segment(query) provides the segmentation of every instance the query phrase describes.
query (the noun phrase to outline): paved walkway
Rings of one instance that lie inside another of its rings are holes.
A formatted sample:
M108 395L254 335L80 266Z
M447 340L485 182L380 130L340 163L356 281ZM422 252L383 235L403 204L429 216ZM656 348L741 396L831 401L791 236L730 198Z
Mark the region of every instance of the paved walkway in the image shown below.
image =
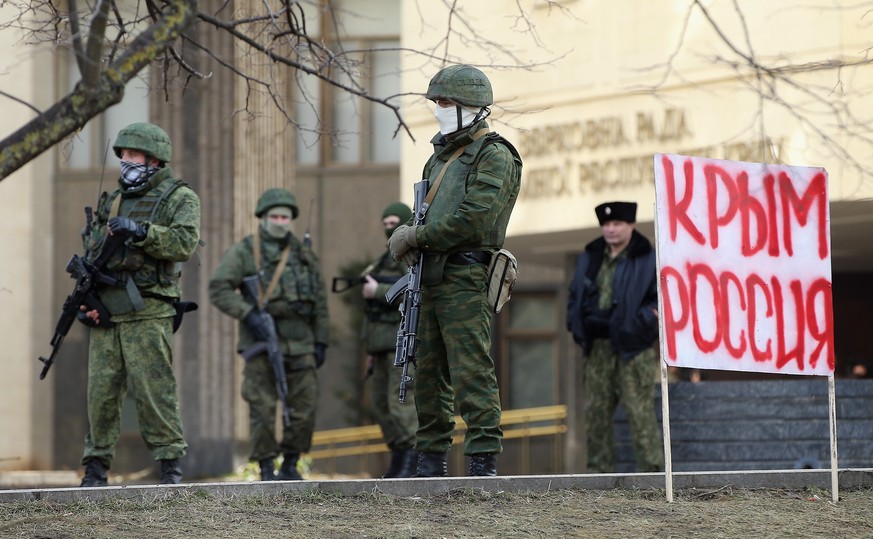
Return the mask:
M65 502L106 499L115 497L153 499L157 497L183 496L203 492L216 496L270 495L288 491L303 493L317 490L341 495L353 495L376 492L403 497L436 495L459 489L480 489L491 492L541 492L559 489L606 490L623 488L644 489L665 489L665 478L663 473L623 474L524 476L502 476L490 478L476 478L460 477L424 479L376 479L214 483L186 483L179 485L146 485L112 486L97 488L49 488L0 490L0 503L46 500ZM682 472L673 474L673 489L716 489L728 486L747 489L768 488L794 488L815 487L831 490L831 470L768 470L762 471L719 472ZM839 470L839 484L841 489L873 486L873 468Z

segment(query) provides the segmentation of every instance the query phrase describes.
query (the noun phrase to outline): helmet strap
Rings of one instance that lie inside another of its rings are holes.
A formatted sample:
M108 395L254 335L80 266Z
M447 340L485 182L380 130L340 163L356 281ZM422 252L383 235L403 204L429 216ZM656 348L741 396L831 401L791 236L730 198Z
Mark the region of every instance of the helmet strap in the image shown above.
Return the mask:
M456 115L457 121L456 125L458 130L462 129L462 108L460 104L455 104L456 110Z
M472 123L474 124L490 116L491 110L486 106L481 108L474 118Z

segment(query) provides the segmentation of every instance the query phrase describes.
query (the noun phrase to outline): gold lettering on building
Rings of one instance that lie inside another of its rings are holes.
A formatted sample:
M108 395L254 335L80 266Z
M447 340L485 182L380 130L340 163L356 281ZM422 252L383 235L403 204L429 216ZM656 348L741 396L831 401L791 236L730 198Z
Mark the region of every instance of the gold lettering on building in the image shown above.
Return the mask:
M520 196L520 200L531 200L600 193L620 189L632 189L651 184L653 180L653 152L627 156L597 160L580 161L569 158L561 165L525 168L523 175ZM668 150L678 154L740 161L763 162L780 162L779 157L782 152L782 139L772 139L766 138L742 142L736 142L693 148L682 148Z
M688 117L683 108L667 108L659 111L638 111L627 116L612 115L538 127L521 134L520 142L521 154L525 161L520 198L530 200L582 195L620 189L631 189L650 184L653 180L653 156L656 151L739 161L766 162L779 162L782 141L767 138L692 148L682 148L682 142L692 138L693 134ZM606 150L610 154L618 152L630 154L597 158Z

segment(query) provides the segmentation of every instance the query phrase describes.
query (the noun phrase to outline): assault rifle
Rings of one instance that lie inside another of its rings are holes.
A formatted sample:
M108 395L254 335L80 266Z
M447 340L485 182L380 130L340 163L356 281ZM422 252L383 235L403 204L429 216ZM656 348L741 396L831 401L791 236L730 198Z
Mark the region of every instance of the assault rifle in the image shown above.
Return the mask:
M341 293L366 282L365 276L355 277L350 277L340 276L338 277L333 277L331 291L335 293ZM388 284L395 284L401 277L397 275L386 275L369 274L369 276L379 283Z
M241 287L242 292L256 305L249 321L248 317L246 323L259 342L257 342L240 353L246 361L266 352L273 369L277 394L282 404L284 425L289 427L291 419L290 415L291 410L286 401L288 393L288 388L282 353L279 347L279 343L274 320L267 310L260 307L258 300L259 277L254 274L243 279Z
M424 256L420 251L417 263L409 267L407 274L395 283L386 294L386 300L392 305L402 293L403 298L399 307L401 314L401 321L398 328L394 366L403 368L399 391L399 401L404 404L408 385L413 379L408 373L410 363L415 365L418 342L417 336L421 301L421 278ZM415 225L423 225L428 205L424 202L429 186L429 180L425 179L415 184Z
M54 361L63 341L75 320L84 316L80 308L84 304L88 310L98 309L101 328L109 328L113 326L109 313L99 300L96 293L98 284L106 284L112 286L119 284L117 279L105 274L100 270L115 250L125 242L121 235L107 235L96 258L92 261L87 261L87 253L84 258L74 254L67 264L65 271L76 281L73 290L64 301L61 314L57 322L51 342L52 350L48 358L41 356L37 359L44 364L39 376L40 380L45 378ZM86 207L86 232L90 232L92 224L92 207Z

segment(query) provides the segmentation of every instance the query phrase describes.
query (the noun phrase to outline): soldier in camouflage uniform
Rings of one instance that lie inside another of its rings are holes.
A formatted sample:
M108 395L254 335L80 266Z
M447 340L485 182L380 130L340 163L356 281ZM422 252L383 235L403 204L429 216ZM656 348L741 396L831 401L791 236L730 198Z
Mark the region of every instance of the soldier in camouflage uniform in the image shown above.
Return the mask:
M467 425L463 454L470 456L469 475L496 475L496 455L502 452L501 407L493 360L490 356L490 326L492 313L486 301L489 263L493 254L502 247L509 218L520 189L521 159L511 143L489 130L486 120L493 98L490 80L478 69L468 65L454 65L441 70L431 79L426 97L436 103L435 114L441 131L432 140L434 152L424 167L423 177L431 180L430 190L435 193L422 226L399 226L388 242L393 256L411 265L423 252L422 301L418 333L420 337L416 368L416 403L419 426L415 443L419 456L416 477L447 476L446 458L452 444L454 401ZM441 185L435 185L436 179L444 170Z
M588 244L578 260L569 293L567 324L576 342L583 348L585 355L585 382L588 459L588 472L614 472L616 467L613 427L613 417L617 404L621 402L628 418L638 472L655 472L663 470L663 457L654 405L653 392L657 362L654 345L658 337L656 268L655 253L650 242L635 230L636 202L612 202L599 205L595 210L604 235Z
M394 259L387 250L364 271L365 282L362 293L365 300L365 316L362 333L368 355L368 371L372 373L372 397L377 421L381 428L385 442L391 450L391 462L383 478L406 478L414 475L417 457L414 447L417 422L413 387L409 384L404 404L398 401L397 393L401 380L401 369L394 367L397 332L400 321L400 313L396 305L387 304L385 295L392 284L385 282L378 282L371 275L389 278L400 277L406 273L406 267ZM411 209L400 201L388 206L383 213L382 222L388 238L398 226L408 221L412 215Z
M186 453L172 361L172 337L180 292L180 264L192 255L200 240L200 202L198 196L180 180L175 179L168 163L172 156L171 140L163 130L152 124L136 123L119 131L113 149L121 161L120 187L113 194L101 194L94 225L86 228L83 234L87 259L95 261L111 235L124 243L111 254L102 270L117 282L101 284L94 304L82 307L81 321L91 327L88 371L88 408L89 426L82 462L86 469L81 486L103 486L107 484L107 471L111 466L119 433L122 404L128 386L135 400L141 435L156 460L160 461L161 483L179 483L183 477L179 461ZM117 202L117 214L111 216Z
M260 197L255 212L260 221L257 233L246 237L227 251L210 279L209 288L211 302L224 313L240 321L238 351L242 352L257 343L254 300L237 292L246 276L258 275L264 306L273 318L284 360L288 391L286 402L291 409L289 425L285 426L281 443L277 443L275 430L277 394L273 369L266 353L258 354L245 363L243 375L242 395L249 405L250 433L250 460L260 463L261 480L302 480L297 468L300 454L309 451L313 434L318 393L316 370L324 364L329 334L327 298L316 255L292 233L291 223L299 214L296 196L284 189L267 189ZM275 473L274 460L281 451L283 459L279 473Z

